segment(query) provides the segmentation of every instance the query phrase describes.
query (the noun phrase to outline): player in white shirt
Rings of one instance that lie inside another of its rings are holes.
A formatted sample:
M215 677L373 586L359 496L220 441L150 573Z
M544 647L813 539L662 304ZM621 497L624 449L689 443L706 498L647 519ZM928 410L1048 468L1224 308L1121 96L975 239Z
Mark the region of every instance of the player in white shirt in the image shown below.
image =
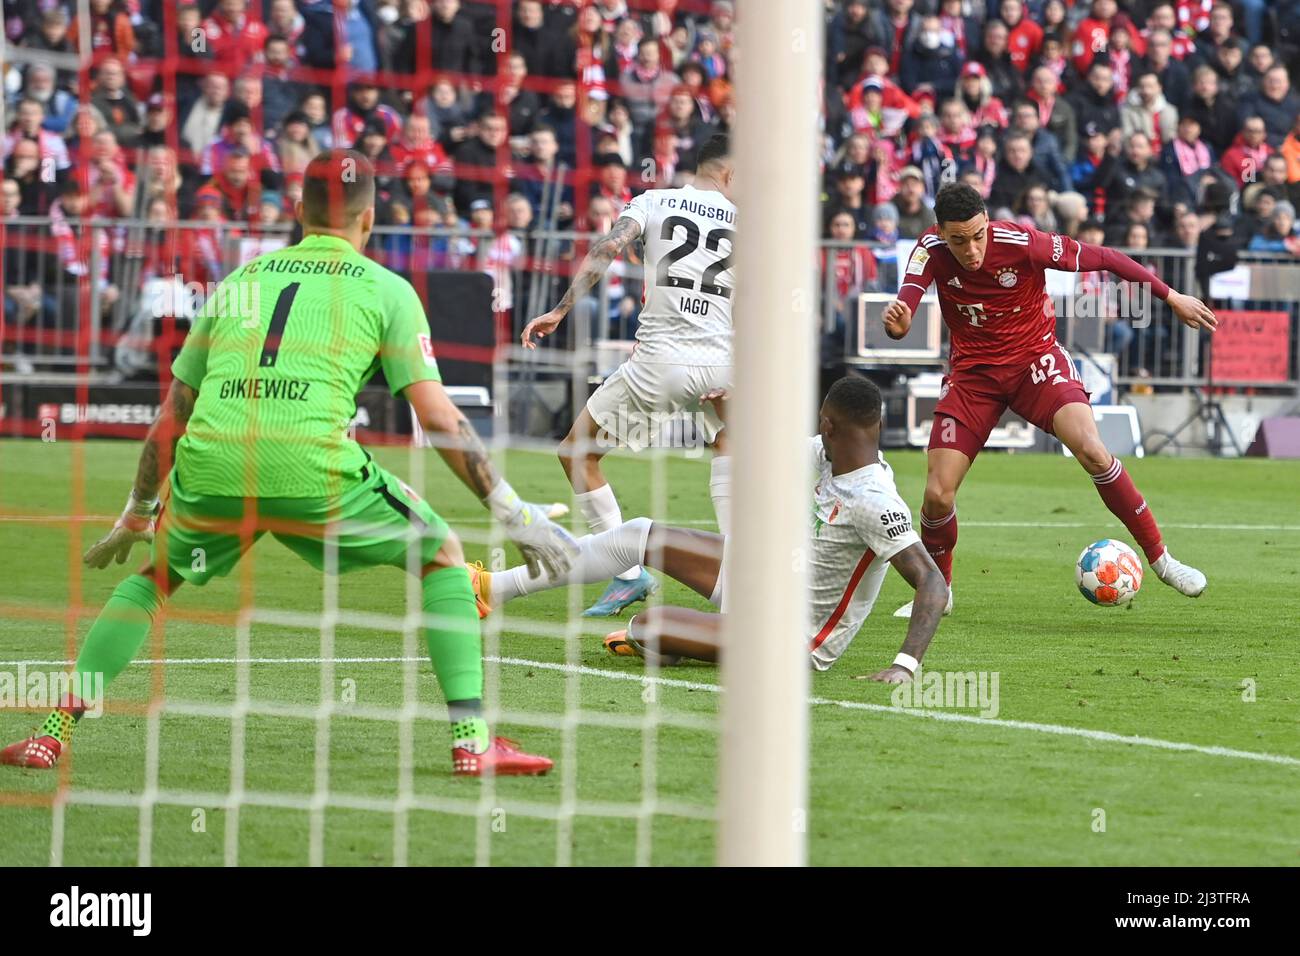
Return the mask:
M645 298L633 353L592 395L559 448L559 456L591 532L598 533L622 525L620 508L599 463L612 443L638 450L657 439L660 426L671 416L687 416L696 433L713 451L710 490L720 531L728 530L730 490L729 460L723 435L723 398L732 378L732 247L737 209L728 197L734 171L725 136L716 135L701 147L693 186L647 191L628 203L608 234L593 243L561 302L549 312L531 321L521 335L526 349L555 330L574 304L598 283L610 265L633 240L645 239ZM638 564L617 571L601 599L583 614L608 617L655 592L656 581Z
M825 671L842 655L871 611L890 564L915 588L914 610L903 646L892 665L873 674L872 679L893 683L907 681L915 671L938 626L947 597L947 584L912 528L910 511L897 492L892 471L878 452L882 401L877 387L865 378L847 377L832 385L819 414L819 436L811 440L815 477L812 491L813 521L809 573L809 622L807 635L811 666ZM523 566L492 574L472 567L471 576L482 615L516 597L570 583L599 581L621 562L647 562L706 597L723 610L723 537L714 533L677 528L639 518L612 530L582 538L570 575L530 577ZM720 615L665 605L638 614L625 630L605 638L611 653L655 656L663 665L682 657L716 661L720 642Z

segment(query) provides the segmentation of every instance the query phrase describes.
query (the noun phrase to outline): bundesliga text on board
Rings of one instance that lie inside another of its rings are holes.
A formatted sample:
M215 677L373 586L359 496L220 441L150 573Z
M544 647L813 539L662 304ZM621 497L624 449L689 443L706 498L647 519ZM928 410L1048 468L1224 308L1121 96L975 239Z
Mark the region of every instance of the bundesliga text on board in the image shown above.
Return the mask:
M130 928L134 936L148 936L151 931L151 916L152 904L151 893L143 892L127 893L83 892L74 884L67 893L57 893L50 897L50 925L54 927L109 927Z

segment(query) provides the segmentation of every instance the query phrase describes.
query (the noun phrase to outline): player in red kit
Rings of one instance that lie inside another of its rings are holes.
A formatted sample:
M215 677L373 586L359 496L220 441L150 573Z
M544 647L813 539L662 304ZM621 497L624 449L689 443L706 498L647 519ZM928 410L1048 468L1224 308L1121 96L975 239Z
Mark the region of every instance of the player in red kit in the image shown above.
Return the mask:
M1055 339L1056 313L1045 288L1045 269L1078 272L1106 270L1123 280L1145 283L1189 327L1211 331L1218 325L1212 311L1200 300L1173 290L1151 272L1122 253L1006 221L990 221L980 194L968 185L953 182L940 189L935 202L936 224L921 235L908 261L898 299L885 308L885 332L895 339L907 334L915 308L932 283L937 289L942 315L950 333L949 369L936 406L928 449L927 479L920 521L922 541L952 588L952 554L957 538L955 493L1006 407L1060 440L1091 476L1105 504L1133 535L1158 578L1185 595L1196 597L1206 588L1202 572L1176 561L1164 546L1155 518L1118 459L1107 450L1098 433L1089 401L1070 356ZM895 613L910 617L910 604ZM950 590L946 614L953 604Z

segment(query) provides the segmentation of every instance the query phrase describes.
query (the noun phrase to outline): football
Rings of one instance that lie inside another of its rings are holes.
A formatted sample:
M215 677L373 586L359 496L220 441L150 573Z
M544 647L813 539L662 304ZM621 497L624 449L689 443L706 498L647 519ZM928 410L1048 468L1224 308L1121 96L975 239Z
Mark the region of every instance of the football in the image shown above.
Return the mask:
M1090 603L1105 606L1119 606L1127 604L1140 590L1143 576L1143 566L1137 554L1125 543L1111 539L1102 539L1087 546L1079 556L1076 567L1076 579L1079 590Z

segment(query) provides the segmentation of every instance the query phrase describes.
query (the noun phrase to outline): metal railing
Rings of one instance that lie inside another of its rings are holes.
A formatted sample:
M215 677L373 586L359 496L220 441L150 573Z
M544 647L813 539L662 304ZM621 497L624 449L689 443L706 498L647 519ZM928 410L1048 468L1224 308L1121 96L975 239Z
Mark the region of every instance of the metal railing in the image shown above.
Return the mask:
M157 366L155 343L165 329L182 331L215 285L239 264L291 241L290 226L256 228L244 223L14 217L0 222L4 253L4 330L0 358L10 371L74 371L126 375L151 374ZM527 322L557 303L595 233L537 228L526 232L404 226L377 226L367 254L420 285L428 271L451 269L485 272L494 279L498 329L515 341ZM1112 355L1116 385L1187 388L1206 385L1208 338L1183 326L1164 303L1086 287L1090 277L1058 276L1074 288L1055 297L1059 337L1074 353ZM824 361L835 363L851 352L850 336L859 291L893 292L898 286L898 245L824 240L821 246L820 331ZM543 348L567 351L634 339L645 273L634 248L582 299L559 332L543 341ZM1253 272L1250 300L1214 302L1215 307L1284 311L1290 318L1288 384L1293 390L1300 379L1300 261L1272 254L1241 254ZM1197 292L1193 249L1124 250L1179 290ZM760 319L736 316L738 327ZM1214 380L1224 387L1254 384Z

